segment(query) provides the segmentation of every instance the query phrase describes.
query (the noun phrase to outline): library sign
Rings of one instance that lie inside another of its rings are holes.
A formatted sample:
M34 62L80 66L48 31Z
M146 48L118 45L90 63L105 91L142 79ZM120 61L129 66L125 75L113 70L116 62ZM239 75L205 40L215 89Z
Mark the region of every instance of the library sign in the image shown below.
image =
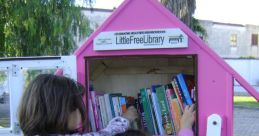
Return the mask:
M159 29L147 30L121 31L101 32L94 40L94 50L98 51L101 50L116 50L137 49L141 49L162 48L187 48L188 46L188 38L186 34L176 27L175 29Z

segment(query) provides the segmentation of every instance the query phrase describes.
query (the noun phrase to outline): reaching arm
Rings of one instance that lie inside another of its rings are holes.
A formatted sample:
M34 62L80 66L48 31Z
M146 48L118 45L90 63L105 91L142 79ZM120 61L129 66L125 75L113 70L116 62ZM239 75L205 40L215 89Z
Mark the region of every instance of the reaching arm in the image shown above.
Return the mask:
M125 132L129 127L129 121L126 119L122 117L117 117L113 118L108 124L107 127L97 132L91 132L83 134L79 134L65 135L68 136L112 136L116 134Z

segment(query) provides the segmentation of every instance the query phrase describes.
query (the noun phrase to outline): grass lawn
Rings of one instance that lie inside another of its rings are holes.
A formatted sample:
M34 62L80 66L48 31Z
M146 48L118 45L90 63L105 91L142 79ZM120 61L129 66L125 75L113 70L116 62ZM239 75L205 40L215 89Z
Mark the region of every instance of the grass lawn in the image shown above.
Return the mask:
M259 108L259 102L255 101L257 100L250 96L234 96L234 106L241 106L249 108Z
M0 128L6 128L10 127L10 119L8 118L0 118Z

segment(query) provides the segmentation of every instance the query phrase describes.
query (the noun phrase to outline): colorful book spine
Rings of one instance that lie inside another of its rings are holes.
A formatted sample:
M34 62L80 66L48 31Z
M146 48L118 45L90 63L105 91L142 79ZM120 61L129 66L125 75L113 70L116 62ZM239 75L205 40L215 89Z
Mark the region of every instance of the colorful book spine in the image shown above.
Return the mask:
M172 85L175 93L179 102L182 113L184 110L184 104L185 106L184 102L183 97L180 91L177 83L176 78L173 78L171 82Z
M118 98L119 97L116 96L112 97L112 100L114 109L115 117L120 116L119 111L120 110L119 107L120 109Z
M150 107L152 120L154 127L154 129L155 133L153 134L158 135L158 126L157 121L155 117L154 104L153 100L152 102L151 94L152 92L150 88L146 88L146 93L148 97L148 102Z
M172 105L173 100L172 97L173 99L173 94L174 92L171 86L169 85L167 85L166 92L166 97L168 102L169 108L169 112L170 110L173 126L173 128L176 134L177 130L178 127L179 129L179 125L181 125L176 123L175 111Z
M113 117L112 114L110 101L109 96L111 94L106 93L105 95L104 93L104 99L107 112L107 117L109 122Z
M184 79L188 89L190 95L194 103L196 100L195 101L196 96L195 98L196 94L195 90L196 92L195 87L195 80L193 75L188 75L184 74Z
M120 97L122 96L118 97L117 98L117 104L118 102L117 106L119 107L117 107L119 114L119 116L122 116L122 111L120 103Z
M112 98L117 96L121 96L123 94L119 93L111 93L113 94L109 94L109 98L111 107L112 118L116 117L115 113L114 106Z
M138 93L138 110L141 115L141 119L140 117L141 122L141 126L144 131L148 131L147 126L146 119L145 118L145 114L142 101L141 95L142 94Z
M98 109L96 101L98 100L96 100L95 91L90 91L91 99L91 101L93 109L95 124L95 126L97 131L100 130L99 121Z
M98 125L101 130L103 128L103 124L102 121L103 123L101 113L101 108L98 97L100 97L96 95L95 97L96 97L97 113L98 113Z
M125 113L127 109L126 104L126 98L123 96L119 97L120 99L120 104L122 112L123 113Z
M155 134L154 127L154 125L152 121L152 118L150 106L148 102L148 97L146 91L146 90L147 89L144 88L140 89L140 90L142 101L144 112L145 118L147 125L148 132L151 134Z
M104 100L104 96L99 96L98 98L100 106L100 112L102 120L102 125L104 129L106 127L108 123L107 116L106 108Z
M89 113L89 118L91 126L91 131L95 132L96 130L95 120L94 115L92 103L90 98L88 101Z
M175 135L173 130L172 123L170 116L170 113L169 112L167 103L165 93L165 88L164 86L160 86L155 89L156 91L157 96L159 105L161 111L162 119L162 123L166 134L169 135Z
M151 96L154 106L155 117L157 122L159 135L165 135L165 133L162 123L162 117L160 108L158 103L158 99L156 93L155 88L159 86L152 86L152 91Z
M192 98L191 100L190 92L189 94L190 90L189 92L188 89L184 79L184 75L181 73L176 75L178 83L185 99L187 105L192 105L193 103Z
M171 109L174 109L174 122L177 135L180 129L180 122L182 113L178 102L177 98L173 98L172 102L171 103L171 107L172 105Z

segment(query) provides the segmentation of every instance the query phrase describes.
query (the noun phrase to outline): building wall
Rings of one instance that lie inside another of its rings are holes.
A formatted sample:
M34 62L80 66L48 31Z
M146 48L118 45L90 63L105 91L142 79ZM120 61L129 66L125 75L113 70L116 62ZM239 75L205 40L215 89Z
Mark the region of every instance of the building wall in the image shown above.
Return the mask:
M259 92L259 71L257 69L259 66L259 59L234 59L229 58L227 59L223 59L238 73L252 86ZM236 82L234 82L234 88L235 92L245 92L247 91Z
M251 43L252 38L251 34L259 34L259 26L251 25L230 24L224 23L215 22L203 20L200 20L201 25L204 27L207 32L208 37L205 39L209 46L210 47L219 55L224 58L233 58L252 57L259 58L259 52L258 45L256 46L252 46ZM236 34L237 36L237 46L235 47L231 46L230 43L230 38L232 34Z

